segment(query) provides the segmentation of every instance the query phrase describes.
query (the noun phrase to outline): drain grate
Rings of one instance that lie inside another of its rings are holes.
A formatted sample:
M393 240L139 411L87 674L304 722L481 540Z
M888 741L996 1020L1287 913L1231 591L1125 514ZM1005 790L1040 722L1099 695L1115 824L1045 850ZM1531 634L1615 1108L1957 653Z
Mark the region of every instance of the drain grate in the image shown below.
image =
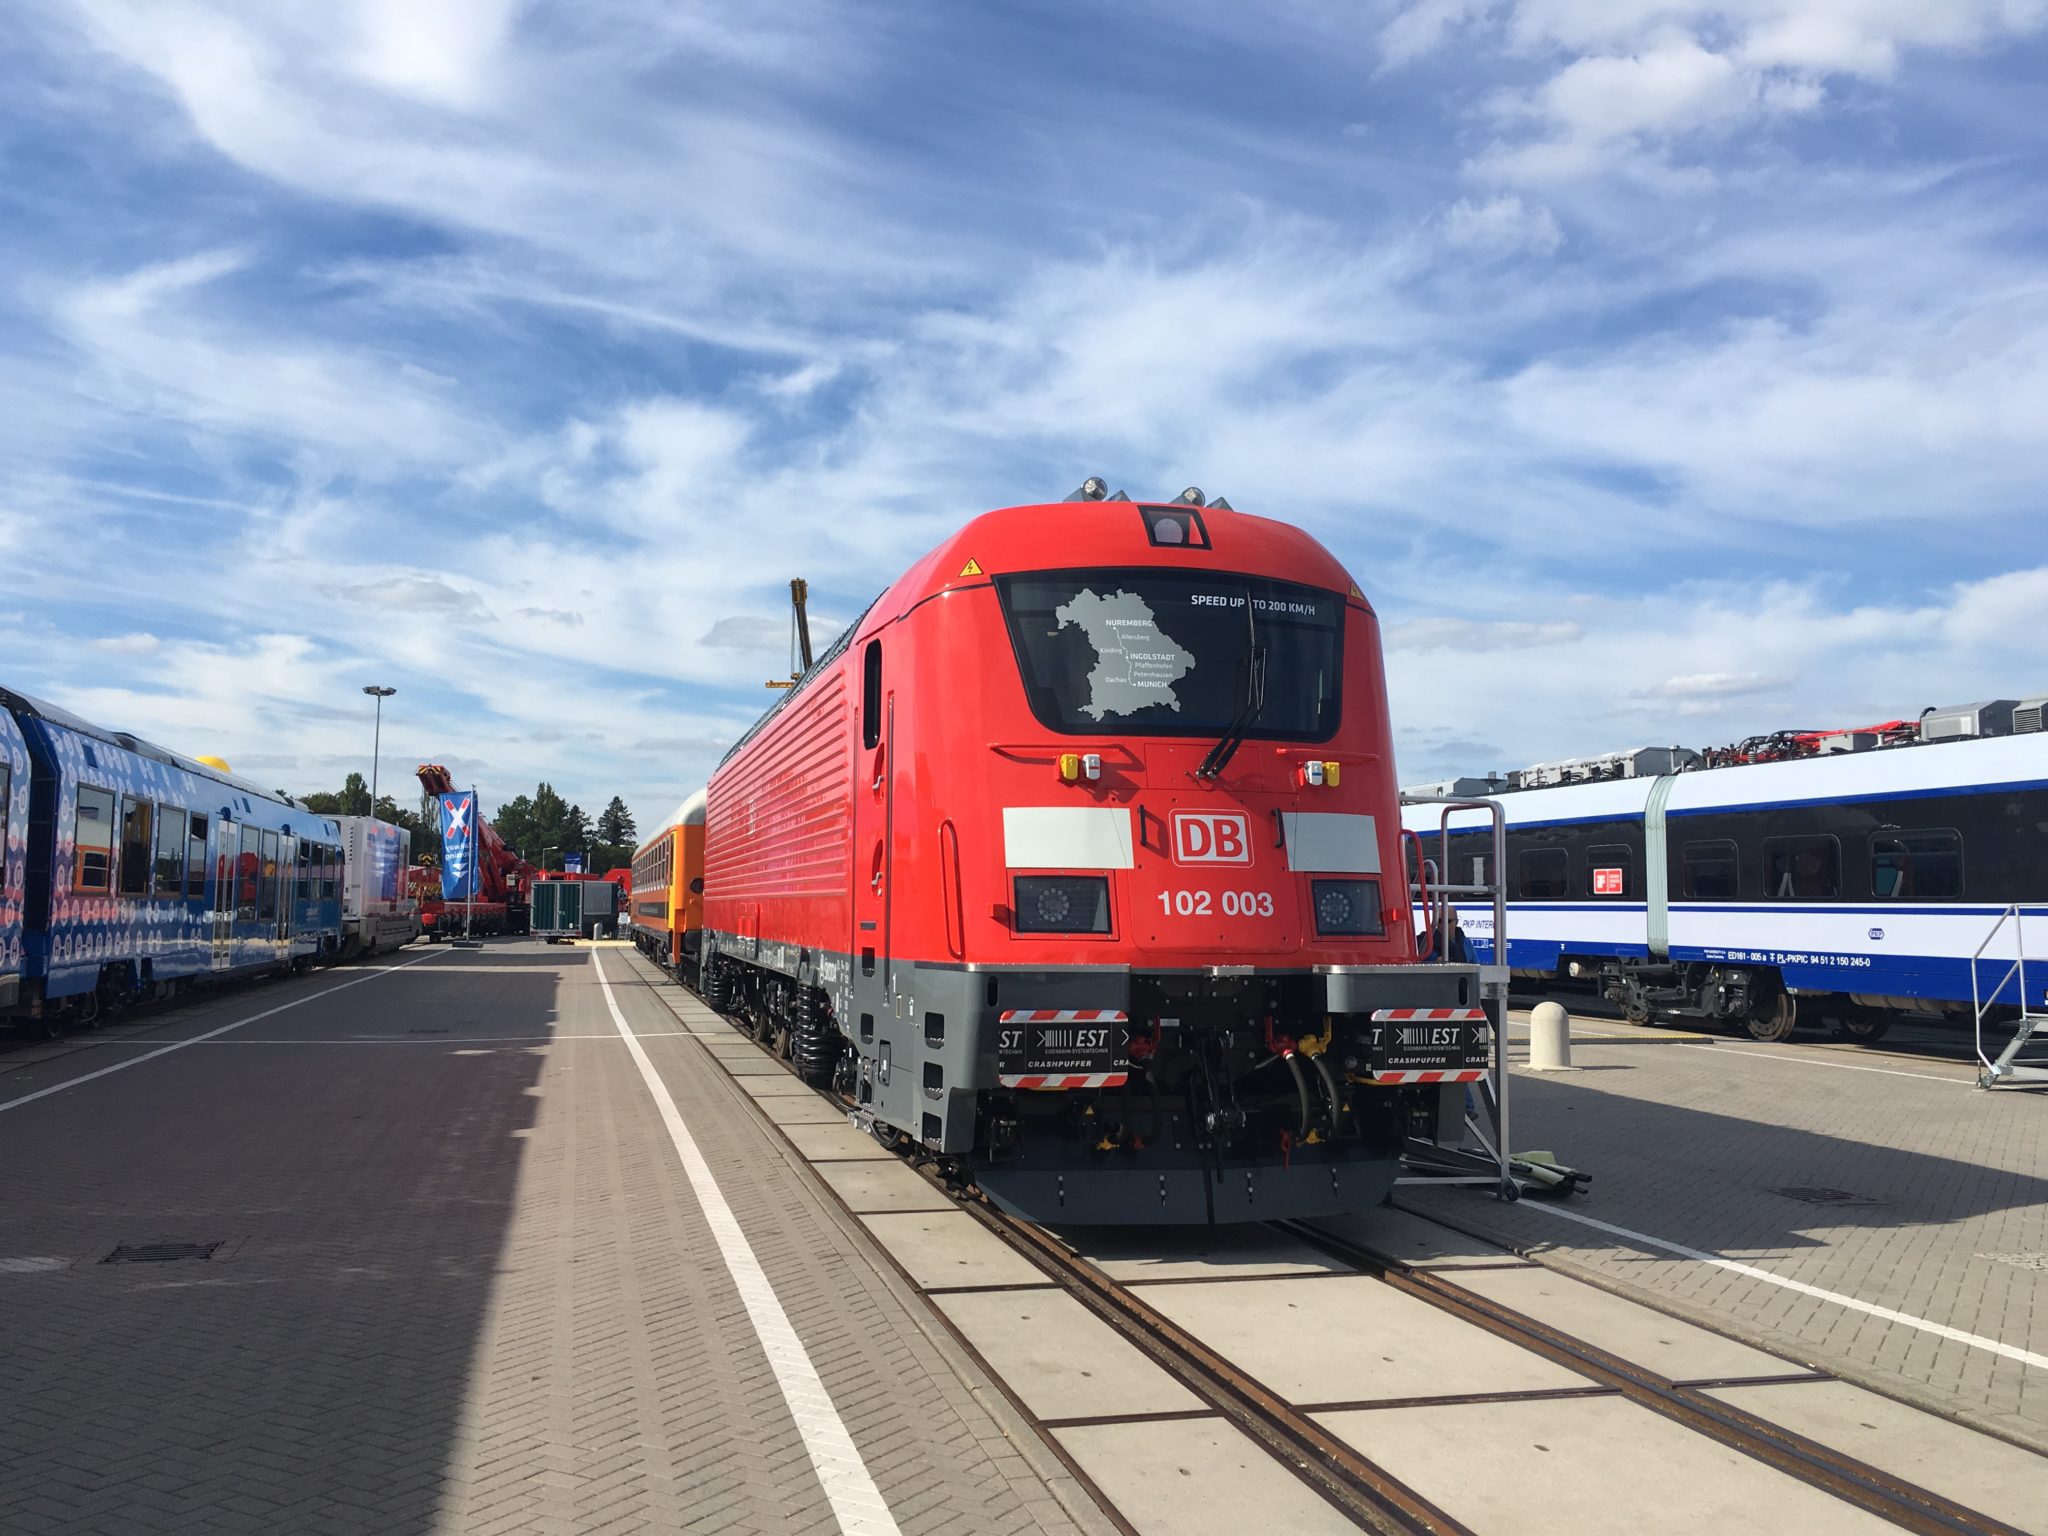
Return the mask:
M1766 1192L1802 1202L1823 1205L1875 1205L1878 1201L1847 1191L1823 1186L1790 1186L1768 1188Z
M174 1242L130 1245L121 1245L100 1262L106 1264L174 1262L184 1260L207 1260L223 1245L224 1241L181 1243Z

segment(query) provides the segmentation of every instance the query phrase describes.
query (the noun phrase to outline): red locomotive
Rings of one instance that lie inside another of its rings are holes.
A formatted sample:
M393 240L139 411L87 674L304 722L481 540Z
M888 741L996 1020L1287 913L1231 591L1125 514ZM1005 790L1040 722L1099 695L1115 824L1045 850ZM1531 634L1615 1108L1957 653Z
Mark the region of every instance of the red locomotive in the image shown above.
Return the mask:
M858 1121L951 1160L997 1203L1045 1220L1203 1222L1325 1213L1375 1205L1388 1191L1406 1136L1456 1113L1485 1048L1473 967L1420 963L1410 914L1377 618L1346 571L1306 532L1185 493L1174 504L1133 503L1092 480L1067 502L990 511L938 547L879 597L725 757L707 789L701 984L708 1001L777 1034L808 1077L842 1092Z

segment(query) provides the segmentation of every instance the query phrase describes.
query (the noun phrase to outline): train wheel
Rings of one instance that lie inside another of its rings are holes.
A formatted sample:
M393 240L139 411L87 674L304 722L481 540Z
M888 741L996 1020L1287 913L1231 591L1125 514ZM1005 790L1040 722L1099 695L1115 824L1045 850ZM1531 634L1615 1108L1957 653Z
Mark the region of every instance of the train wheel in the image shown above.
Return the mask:
M1623 1016L1626 1022L1639 1026L1647 1026L1655 1022L1655 1011L1646 1003L1635 1001L1624 1003Z
M1838 1021L1841 1032L1845 1037L1863 1043L1874 1043L1883 1038L1889 1031L1892 1021L1889 1016L1879 1013L1871 1012L1842 1016Z
M1764 1001L1762 1013L1751 1013L1747 1021L1747 1029L1752 1038L1764 1042L1781 1042L1792 1036L1797 1020L1797 1001L1790 993L1780 990Z

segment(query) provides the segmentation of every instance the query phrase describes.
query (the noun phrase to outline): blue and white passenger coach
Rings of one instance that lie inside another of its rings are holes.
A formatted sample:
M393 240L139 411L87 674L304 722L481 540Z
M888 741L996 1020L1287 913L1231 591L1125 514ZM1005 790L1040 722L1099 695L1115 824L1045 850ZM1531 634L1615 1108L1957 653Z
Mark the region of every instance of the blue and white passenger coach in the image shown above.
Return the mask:
M126 734L106 732L53 706L0 688L0 801L7 805L5 895L0 900L0 1017L89 1022L104 1012L202 980L296 967L338 952L340 851L336 825L244 780Z
M1524 975L1595 977L1633 1020L1663 1015L1728 1019L1761 1039L1784 1039L1800 1017L1830 1017L1850 1035L1873 1040L1900 1014L1968 1015L1972 1004L1971 956L2011 905L2048 910L2048 733L2033 733L1513 791L1500 795L1507 822L1508 965ZM1490 884L1491 836L1483 813L1457 812L1442 879L1452 884ZM1493 960L1492 908L1453 900L1478 958ZM1432 862L1442 862L1438 809L1422 804L1403 811ZM2009 927L1985 956L2009 964L2014 954ZM2006 968L1986 963L1987 984Z
M31 774L27 743L11 713L0 712L0 1011L13 1007L19 997L24 961L23 913Z

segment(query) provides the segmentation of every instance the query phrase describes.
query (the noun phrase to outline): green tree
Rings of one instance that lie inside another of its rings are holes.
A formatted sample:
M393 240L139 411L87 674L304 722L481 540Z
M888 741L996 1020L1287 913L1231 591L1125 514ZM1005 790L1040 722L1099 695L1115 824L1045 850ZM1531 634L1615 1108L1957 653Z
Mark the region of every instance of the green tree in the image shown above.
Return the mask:
M371 814L371 795L368 783L358 771L347 774L340 796L342 807L340 814L363 816Z
M637 830L635 820L620 796L615 795L597 819L596 836L601 844L612 847L625 846L630 847L637 839Z

